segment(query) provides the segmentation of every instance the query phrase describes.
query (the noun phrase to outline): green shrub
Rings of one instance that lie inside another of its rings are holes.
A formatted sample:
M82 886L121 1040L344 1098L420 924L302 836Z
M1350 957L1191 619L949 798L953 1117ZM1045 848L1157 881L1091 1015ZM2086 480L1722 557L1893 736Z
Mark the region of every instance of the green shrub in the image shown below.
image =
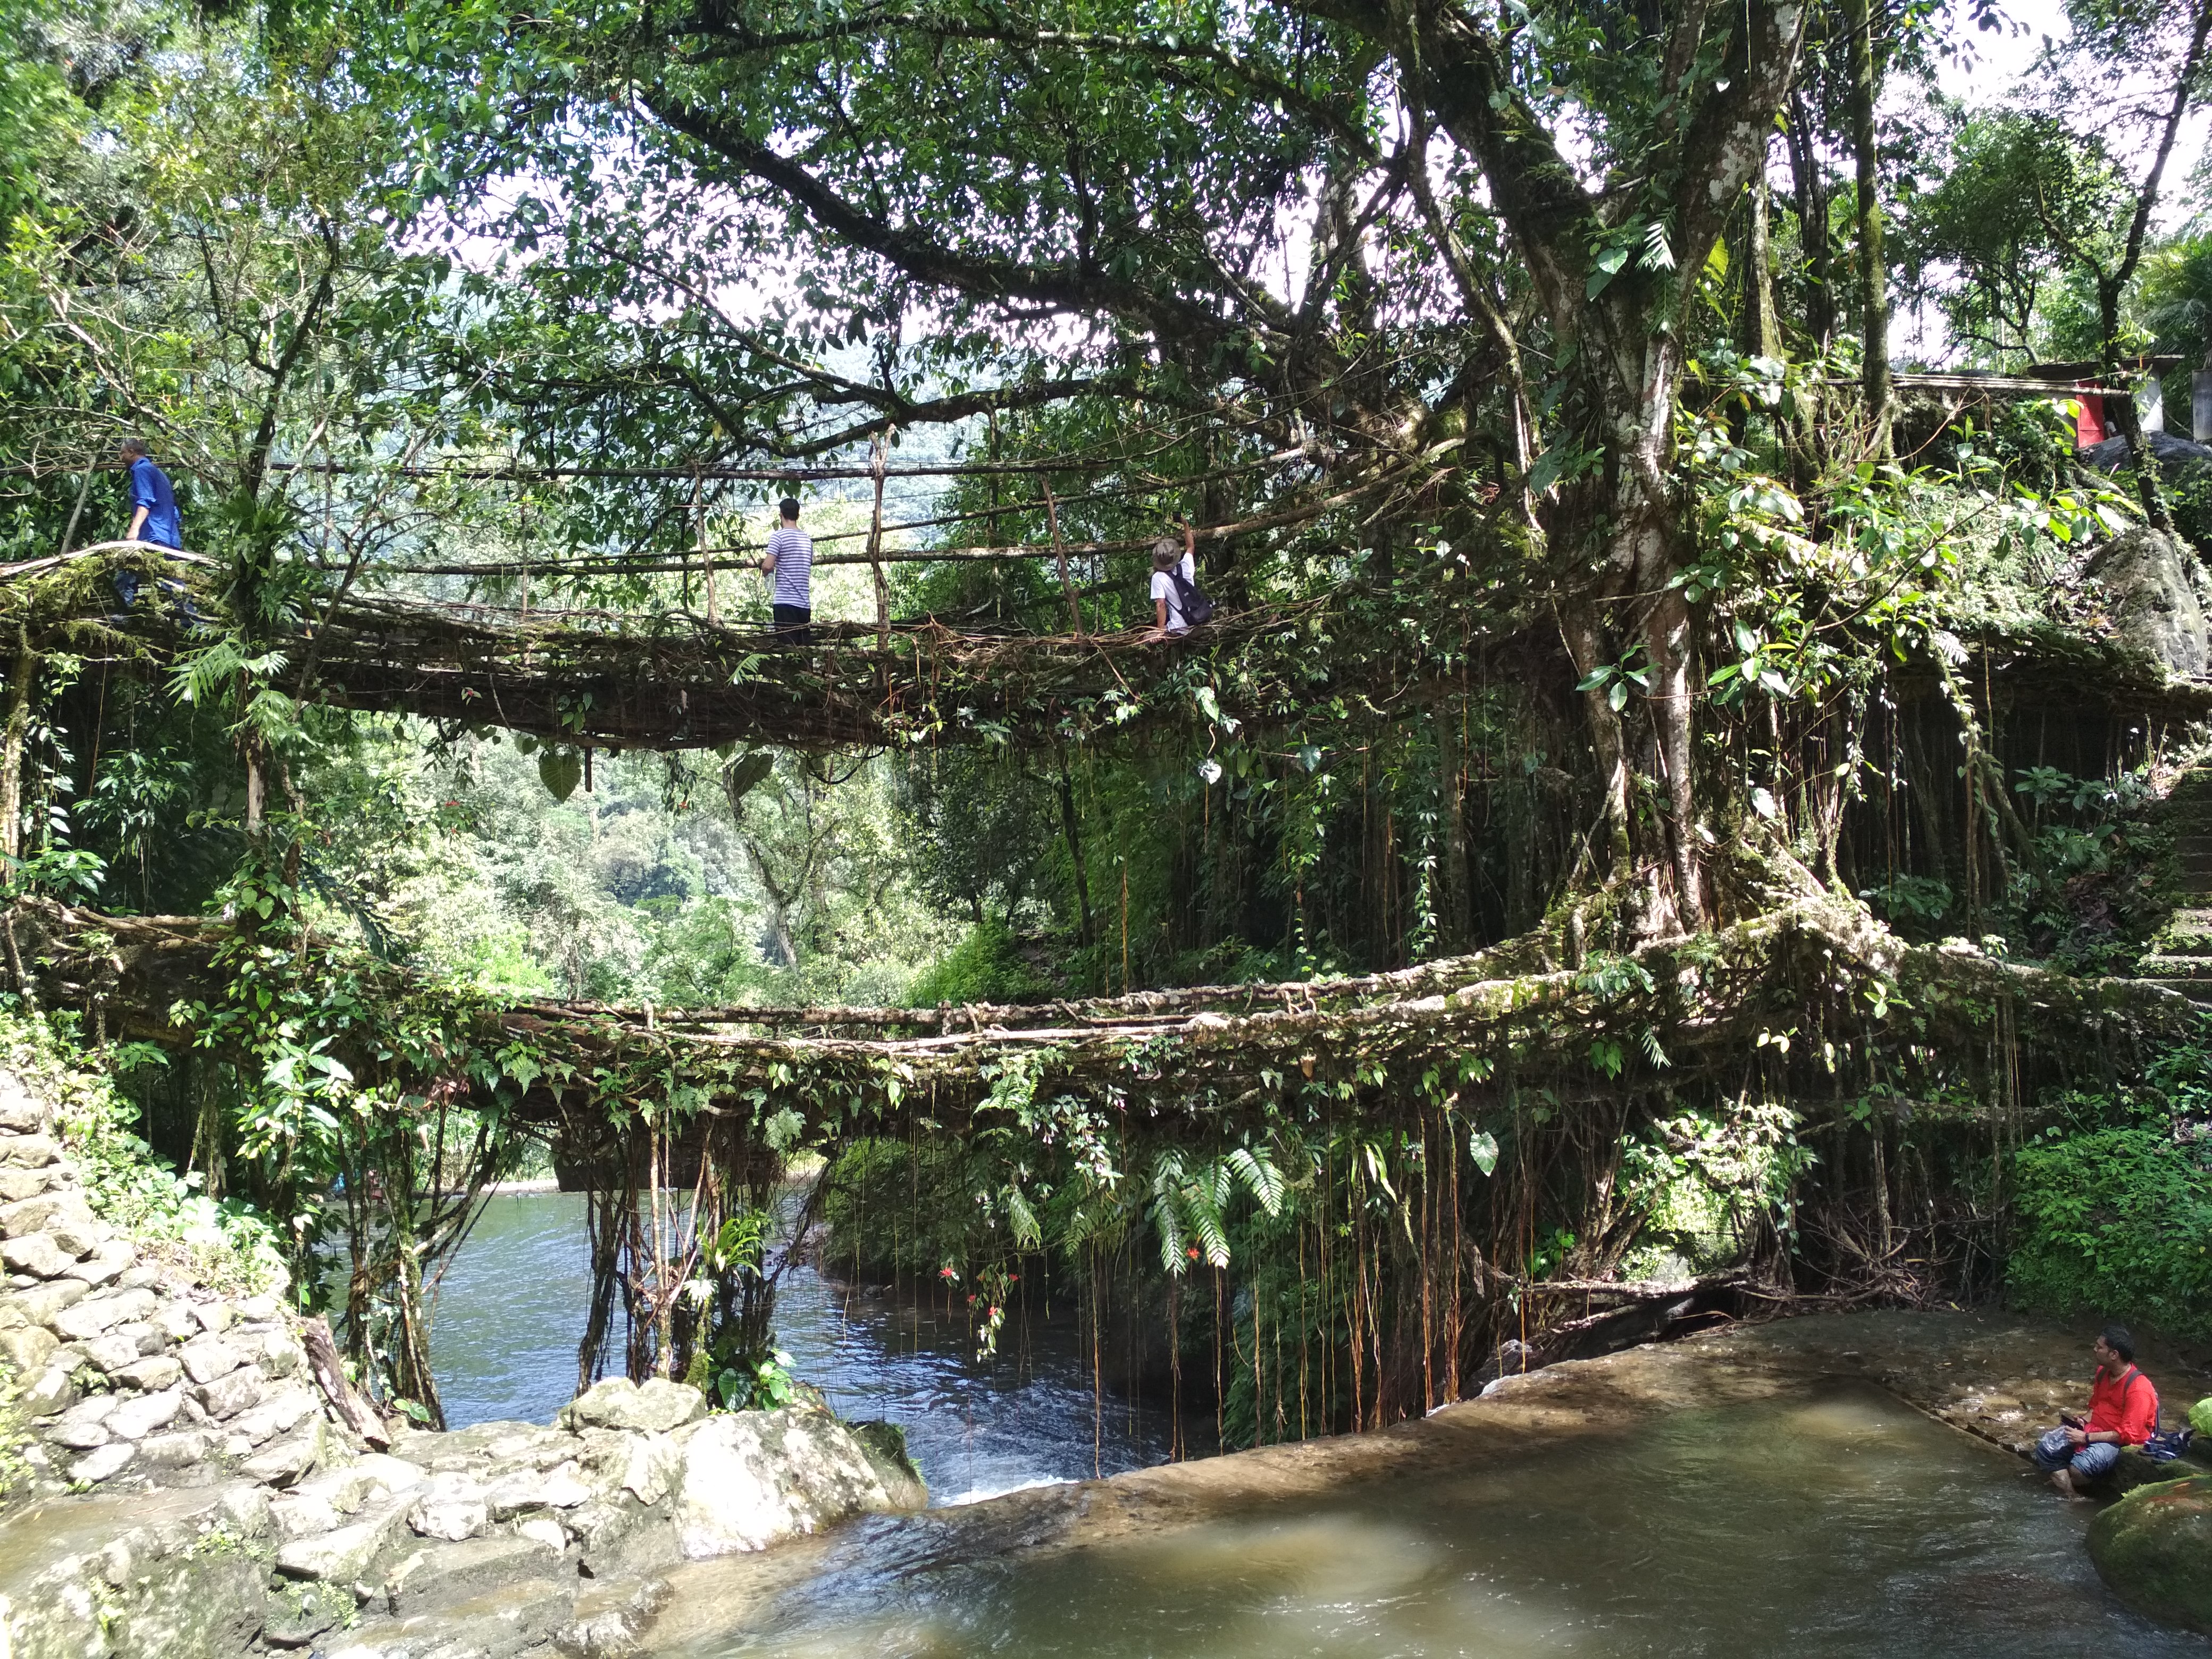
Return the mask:
M100 1057L78 1048L67 1021L0 1010L0 1063L16 1073L33 1094L52 1105L56 1133L78 1166L86 1201L94 1213L130 1237L143 1254L186 1267L203 1283L226 1292L249 1294L282 1290L288 1277L273 1225L251 1206L235 1200L211 1200L201 1191L198 1174L178 1175L131 1129L138 1113L99 1064L166 1063L155 1049L130 1044Z
M1017 939L1006 926L994 920L975 926L952 951L916 979L909 993L910 1005L921 1007L980 1002L1015 1003L1035 1000L1051 995L1052 989L1021 956Z
M2062 1315L2086 1312L2149 1323L2170 1337L2201 1340L2212 1336L2212 1149L2188 1119L2052 1134L2021 1148L2016 1157L2016 1234L2007 1275L2011 1296L2022 1307Z

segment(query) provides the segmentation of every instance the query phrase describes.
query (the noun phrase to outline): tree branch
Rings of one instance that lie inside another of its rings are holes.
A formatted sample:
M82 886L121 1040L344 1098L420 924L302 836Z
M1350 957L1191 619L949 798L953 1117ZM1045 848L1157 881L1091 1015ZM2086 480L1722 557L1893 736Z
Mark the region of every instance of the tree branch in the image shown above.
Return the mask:
M1119 277L1083 275L1073 264L1043 266L961 253L921 234L860 210L811 173L733 125L717 119L661 86L642 89L639 98L658 119L793 200L822 227L856 247L876 255L916 279L984 299L1020 299L1061 311L1104 312L1143 322L1163 334L1180 333L1213 342L1235 331L1215 312L1176 296L1165 295Z
M676 31L715 37L723 44L680 54L683 62L701 63L739 57L759 57L842 40L866 40L902 30L939 41L956 40L1094 55L1126 54L1152 62L1177 83L1194 90L1215 90L1208 82L1176 72L1185 65L1204 65L1232 80L1255 95L1294 111L1370 161L1378 159L1372 136L1347 113L1295 83L1218 47L1179 37L1174 43L1137 36L1054 29L1024 29L1006 22L984 23L931 17L917 13L873 10L818 28L764 33L752 30L725 15L696 15Z

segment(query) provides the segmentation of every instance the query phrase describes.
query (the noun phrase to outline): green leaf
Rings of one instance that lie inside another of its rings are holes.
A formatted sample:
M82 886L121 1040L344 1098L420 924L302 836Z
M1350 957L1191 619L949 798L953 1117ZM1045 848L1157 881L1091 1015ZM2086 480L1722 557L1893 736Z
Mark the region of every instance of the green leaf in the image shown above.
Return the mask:
M1244 1147L1237 1147L1227 1155L1228 1167L1236 1173L1271 1217L1279 1213L1286 1186L1280 1174L1268 1159Z
M582 778L583 769L580 757L573 749L550 750L539 756L538 769L541 781L556 801L564 802L572 796Z
M764 748L757 748L750 750L730 763L724 771L725 794L734 809L745 795L764 781L773 770L775 761L774 750Z
M1486 1131L1476 1131L1469 1138L1468 1149L1471 1158L1484 1176L1488 1176L1493 1174L1500 1156L1499 1144L1494 1133Z

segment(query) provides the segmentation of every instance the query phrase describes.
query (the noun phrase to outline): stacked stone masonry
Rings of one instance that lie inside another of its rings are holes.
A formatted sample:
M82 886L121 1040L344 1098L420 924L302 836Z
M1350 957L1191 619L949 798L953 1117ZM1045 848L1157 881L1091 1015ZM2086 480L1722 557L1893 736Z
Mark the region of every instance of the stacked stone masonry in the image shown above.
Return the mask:
M487 1659L538 1650L606 1656L631 1651L665 1591L657 1574L679 1561L761 1547L866 1511L920 1506L927 1497L909 1464L815 1406L712 1415L697 1389L668 1381L605 1381L575 1401L552 1426L497 1422L446 1434L395 1430L389 1451L373 1450L345 1428L314 1383L296 1323L274 1296L228 1299L141 1253L91 1212L45 1109L13 1075L0 1071L0 1360L29 1419L28 1472L0 1509L0 1651L15 1659L303 1651L342 1659Z

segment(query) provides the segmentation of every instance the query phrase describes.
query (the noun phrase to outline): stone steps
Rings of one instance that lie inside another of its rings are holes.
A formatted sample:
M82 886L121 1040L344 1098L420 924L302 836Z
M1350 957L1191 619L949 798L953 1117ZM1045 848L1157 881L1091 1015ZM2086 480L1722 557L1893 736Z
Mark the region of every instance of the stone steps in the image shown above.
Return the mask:
M2138 975L2203 1002L2212 1003L2212 908L2206 902L2212 900L2212 764L2192 767L2176 781L2159 811L2159 817L2173 837L2164 874L2166 886L2181 902L2160 931L2152 955L2144 958L2137 968Z
M2169 878L2173 890L2190 898L2212 898L2212 766L2197 766L2183 774L2167 794L2160 815L2174 831Z
M304 1348L276 1295L225 1297L177 1269L143 1259L130 1240L91 1212L76 1170L50 1130L49 1113L13 1073L0 1072L0 1261L9 1272L0 1301L0 1356L23 1381L20 1406L33 1420L27 1460L33 1495L110 1482L171 1484L228 1473L263 1455L298 1471L325 1451L319 1396L309 1384Z

